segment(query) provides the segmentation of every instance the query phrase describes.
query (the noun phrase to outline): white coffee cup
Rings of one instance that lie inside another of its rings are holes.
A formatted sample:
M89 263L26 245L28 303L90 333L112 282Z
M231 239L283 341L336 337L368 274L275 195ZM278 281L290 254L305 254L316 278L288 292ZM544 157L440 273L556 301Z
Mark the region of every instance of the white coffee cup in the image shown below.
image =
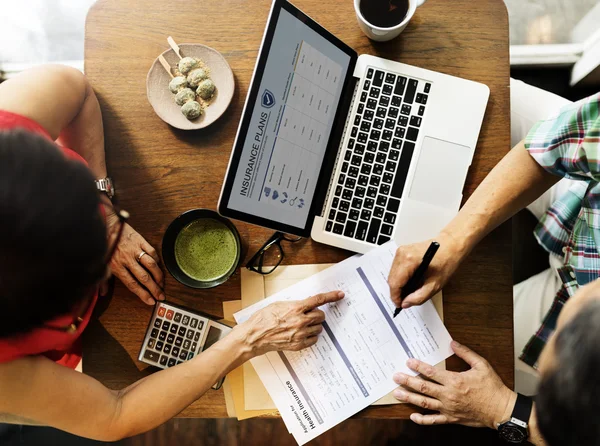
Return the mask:
M377 41L388 41L398 36L406 27L413 16L418 6L420 6L427 0L408 0L409 4L409 7L406 15L402 22L395 26L386 28L375 26L367 21L362 15L360 11L360 0L354 0L354 7L359 25L363 32L371 39ZM363 1L371 1L369 0L361 0Z

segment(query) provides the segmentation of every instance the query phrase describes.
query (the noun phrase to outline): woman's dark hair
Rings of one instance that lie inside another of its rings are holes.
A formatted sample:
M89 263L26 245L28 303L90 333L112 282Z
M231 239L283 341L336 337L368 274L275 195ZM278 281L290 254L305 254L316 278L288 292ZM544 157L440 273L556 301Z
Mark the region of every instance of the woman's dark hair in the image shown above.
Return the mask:
M89 296L105 273L105 259L107 244L105 223L99 208L100 198L89 170L82 162L66 158L55 144L39 135L20 130L0 131L0 338L26 332L58 316L71 312L76 303Z
M584 306L556 335L555 344L555 355L553 368L542 376L536 400L536 412L540 431L546 442L551 446L600 446L600 302L592 301Z

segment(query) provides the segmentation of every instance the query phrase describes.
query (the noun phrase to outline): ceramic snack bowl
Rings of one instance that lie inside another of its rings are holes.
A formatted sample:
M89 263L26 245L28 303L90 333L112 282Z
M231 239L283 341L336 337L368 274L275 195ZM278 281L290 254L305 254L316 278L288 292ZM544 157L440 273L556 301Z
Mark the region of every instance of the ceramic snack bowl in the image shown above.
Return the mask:
M209 106L205 107L204 112L200 117L190 121L181 113L181 107L175 103L175 96L169 89L170 75L160 63L157 56L148 73L146 82L148 99L155 112L163 121L176 128L184 130L200 129L208 126L217 120L227 109L232 99L235 87L233 72L224 57L217 51L207 46L199 44L181 44L179 46L182 57L195 57L203 60L210 70L210 77L216 85L216 91ZM171 67L176 67L179 60L179 56L171 48L161 54L167 61Z

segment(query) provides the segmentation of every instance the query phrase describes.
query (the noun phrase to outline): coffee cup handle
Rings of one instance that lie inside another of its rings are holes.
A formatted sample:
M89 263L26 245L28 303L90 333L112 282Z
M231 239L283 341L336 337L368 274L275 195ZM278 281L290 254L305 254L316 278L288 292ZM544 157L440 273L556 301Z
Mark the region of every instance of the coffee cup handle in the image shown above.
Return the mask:
M426 0L416 0L416 6L418 7L424 4Z
M375 35L380 36L385 36L387 33L387 31L376 30L376 29L371 28L371 32Z

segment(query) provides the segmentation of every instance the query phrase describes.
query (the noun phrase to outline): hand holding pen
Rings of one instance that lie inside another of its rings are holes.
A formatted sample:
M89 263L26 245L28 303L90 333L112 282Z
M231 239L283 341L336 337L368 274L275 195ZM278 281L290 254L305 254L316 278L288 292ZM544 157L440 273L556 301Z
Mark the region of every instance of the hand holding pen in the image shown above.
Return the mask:
M439 243L432 241L420 264L414 273L401 290L401 298L404 298L415 291L423 285L424 277L433 258L440 247ZM400 306L395 309L393 316L395 318L401 311L403 307Z

